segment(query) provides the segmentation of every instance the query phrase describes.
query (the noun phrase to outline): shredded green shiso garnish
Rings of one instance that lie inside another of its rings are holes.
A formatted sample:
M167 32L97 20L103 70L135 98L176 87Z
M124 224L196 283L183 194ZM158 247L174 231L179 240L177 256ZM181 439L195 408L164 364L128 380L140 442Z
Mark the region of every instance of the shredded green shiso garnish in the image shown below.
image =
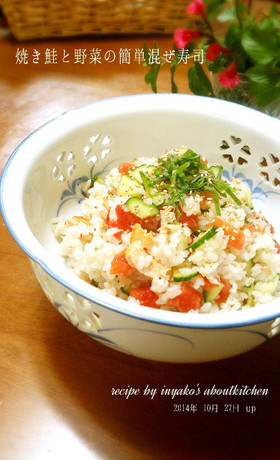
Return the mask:
M152 188L159 192L166 189L168 193L168 202L175 208L177 213L180 214L179 208L184 201L185 195L191 194L204 191L209 191L213 193L215 208L217 215L221 215L219 201L219 197L225 198L229 196L234 200L237 205L241 206L243 204L235 194L233 189L227 182L222 179L223 166L212 166L208 167L201 156L197 154L189 149L182 155L173 154L165 158L158 158L158 167L156 168L152 177L145 175L146 187Z

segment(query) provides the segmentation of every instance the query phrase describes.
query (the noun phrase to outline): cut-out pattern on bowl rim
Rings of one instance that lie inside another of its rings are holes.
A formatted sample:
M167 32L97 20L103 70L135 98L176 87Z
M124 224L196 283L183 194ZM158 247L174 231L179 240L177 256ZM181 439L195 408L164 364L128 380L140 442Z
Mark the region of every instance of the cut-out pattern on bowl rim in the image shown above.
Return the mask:
M262 156L261 160L258 165L258 173L260 181L256 184L242 172L244 167L250 167L250 163L254 161L254 153L251 148L239 137L232 135L227 139L222 139L219 145L220 157L224 167L224 177L230 181L234 175L234 177L247 183L252 193L253 198L260 199L264 199L270 194L280 194L280 160L278 156L272 153ZM86 195L85 184L95 175L101 175L111 170L112 162L107 163L104 167L99 169L98 166L102 166L103 161L112 151L113 144L112 139L109 135L93 134L83 149L83 157L90 167L88 176L82 176L71 181L71 177L75 168L75 155L72 151L68 153L64 152L57 154L57 162L59 166L55 165L53 169L53 179L59 182L66 182L68 187L63 192L61 196L61 202L57 211L58 216L64 204L71 199L80 200L84 199ZM267 190L267 185L273 189Z

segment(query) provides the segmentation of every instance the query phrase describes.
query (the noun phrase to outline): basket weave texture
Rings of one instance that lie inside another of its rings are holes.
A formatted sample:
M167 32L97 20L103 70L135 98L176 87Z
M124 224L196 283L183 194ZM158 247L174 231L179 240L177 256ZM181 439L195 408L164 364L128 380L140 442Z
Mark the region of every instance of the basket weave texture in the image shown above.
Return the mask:
M99 34L171 34L176 27L184 26L186 22L186 7L189 0L178 0L174 1L166 0L69 0L0 0L0 4L15 38L19 40L25 40L37 38L58 37Z

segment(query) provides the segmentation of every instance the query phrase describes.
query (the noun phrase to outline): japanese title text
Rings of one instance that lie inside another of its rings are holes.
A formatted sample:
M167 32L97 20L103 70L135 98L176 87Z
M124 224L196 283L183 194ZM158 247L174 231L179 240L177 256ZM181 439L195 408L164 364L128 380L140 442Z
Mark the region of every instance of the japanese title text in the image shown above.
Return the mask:
M15 56L15 65L37 64L42 63L48 65L53 65L61 63L67 64L71 63L76 64L82 64L99 65L103 63L111 64L115 62L119 64L130 64L133 62L140 64L145 63L144 49L137 48L133 49L125 48L120 48L118 50L95 48L90 49L78 48L68 51L66 49L60 50L53 48L46 48L43 52L36 49L17 48ZM158 48L150 49L149 58L149 65L165 63L171 63L175 57L175 50L165 50L162 54ZM187 64L190 59L203 65L203 50L199 49L194 49L191 55L187 49L178 50L177 61Z

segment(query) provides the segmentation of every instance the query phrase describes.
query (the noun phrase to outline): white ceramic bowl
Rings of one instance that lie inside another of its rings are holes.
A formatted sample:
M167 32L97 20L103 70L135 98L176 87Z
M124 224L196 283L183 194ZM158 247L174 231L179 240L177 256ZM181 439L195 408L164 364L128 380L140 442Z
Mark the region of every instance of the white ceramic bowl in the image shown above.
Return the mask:
M150 94L116 98L99 102L65 113L41 127L24 140L10 157L1 177L1 210L7 226L12 235L31 260L34 271L46 295L56 308L73 324L90 336L111 347L139 357L170 362L198 362L222 359L245 352L261 344L279 332L280 302L278 298L266 305L258 306L246 311L222 314L187 314L162 311L133 304L105 293L77 278L66 268L64 260L58 255L57 243L52 233L51 222L56 215L70 215L75 213L81 199L84 181L94 174L104 173L122 161L127 161L136 156L159 156L166 150L185 145L208 158L210 163L221 163L229 177L233 174L248 183L252 191L255 208L261 209L277 230L274 238L280 240L279 185L280 121L256 111L228 102L195 96Z

